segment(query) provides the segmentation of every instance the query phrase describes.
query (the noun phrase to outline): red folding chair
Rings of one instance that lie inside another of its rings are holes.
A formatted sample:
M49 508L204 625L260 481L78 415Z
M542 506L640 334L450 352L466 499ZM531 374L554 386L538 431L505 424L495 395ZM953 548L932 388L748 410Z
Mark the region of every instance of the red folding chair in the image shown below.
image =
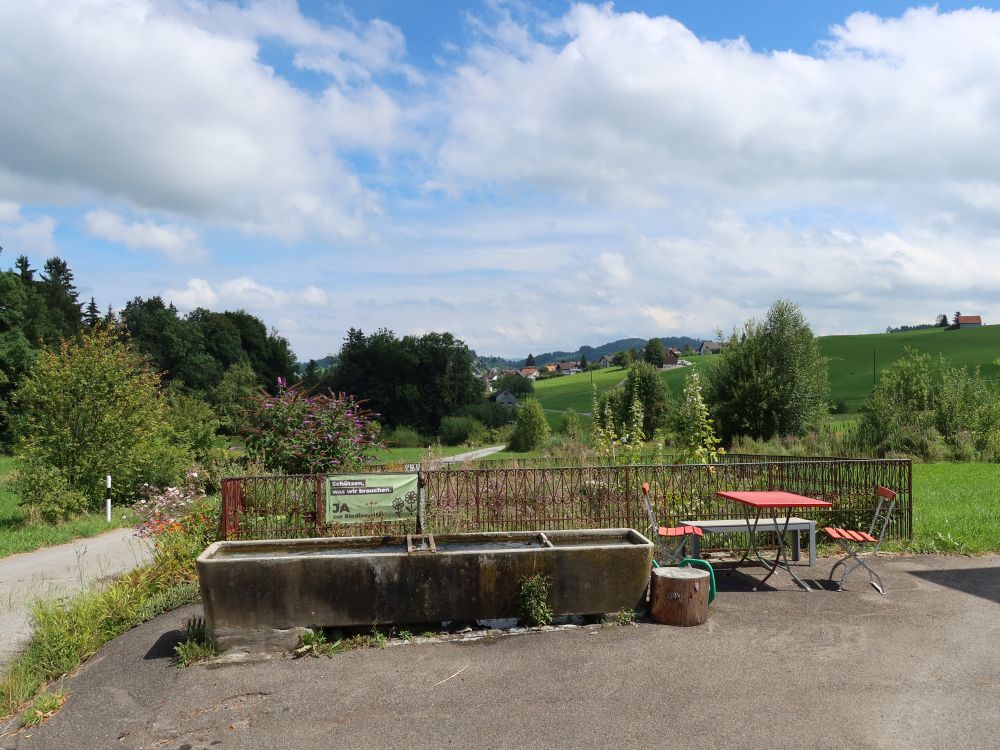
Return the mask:
M703 533L702 529L692 526L663 527L659 525L652 507L649 493L650 487L648 482L642 485L643 496L652 530L656 537L654 543L664 556L664 564L675 565L685 558L685 549L691 536L702 537ZM673 540L676 545L671 547L669 542L664 540Z
M861 566L869 572L869 582L879 593L885 595L881 577L867 564L866 560L876 555L887 530L895 504L897 493L879 485L877 492L879 499L872 522L867 532L826 526L823 530L844 550L845 555L835 563L831 570L830 577L831 582L837 582L839 590L844 590L844 579ZM843 569L839 581L835 578L835 571L842 565Z

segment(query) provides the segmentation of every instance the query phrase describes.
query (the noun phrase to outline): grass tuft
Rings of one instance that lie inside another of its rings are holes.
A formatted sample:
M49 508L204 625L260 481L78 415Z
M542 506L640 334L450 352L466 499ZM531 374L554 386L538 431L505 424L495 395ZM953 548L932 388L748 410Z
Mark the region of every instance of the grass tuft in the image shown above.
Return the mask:
M67 692L59 691L55 692L41 692L35 699L30 708L21 714L21 722L24 727L34 727L40 725L53 716L69 697Z
M196 617L187 621L185 627L185 640L175 646L175 659L178 666L183 667L211 658L217 654L208 634L204 618Z
M536 575L522 579L519 592L519 603L522 622L529 626L537 626L550 625L553 618L553 612L548 603L549 590L551 581L547 576L536 574Z
M636 616L635 611L623 609L615 613L610 614L604 617L601 623L603 627L615 627L631 625L635 623Z

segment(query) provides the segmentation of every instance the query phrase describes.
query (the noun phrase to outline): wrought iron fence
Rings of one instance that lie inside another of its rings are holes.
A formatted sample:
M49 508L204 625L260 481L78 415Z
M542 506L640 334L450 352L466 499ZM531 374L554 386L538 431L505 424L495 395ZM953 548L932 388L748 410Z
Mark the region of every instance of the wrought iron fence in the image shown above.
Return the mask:
M666 525L705 518L742 518L742 507L717 497L716 492L727 490L784 490L833 502L832 509L795 513L823 524L865 527L875 509L877 485L898 491L897 506L889 532L894 539L912 539L912 462L905 459L857 459L745 457L731 457L714 465L566 466L493 468L446 466L420 469L423 500L422 529L435 533L475 531L631 527L648 528L641 493L642 483L648 482L659 523ZM418 530L414 521L382 521L348 525L329 525L324 522L322 476L232 478L223 481L222 536L228 539L245 539L413 533Z

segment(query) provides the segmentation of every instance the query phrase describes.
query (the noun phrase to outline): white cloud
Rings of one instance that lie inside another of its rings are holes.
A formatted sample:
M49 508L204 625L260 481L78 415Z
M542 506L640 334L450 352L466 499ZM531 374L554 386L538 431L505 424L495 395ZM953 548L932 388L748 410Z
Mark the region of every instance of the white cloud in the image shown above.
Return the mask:
M0 223L13 223L21 220L20 206L15 203L7 201L0 201Z
M30 219L23 215L19 204L8 201L0 201L0 246L12 253L34 252L41 254L51 254L55 251L54 232L57 222L50 216L40 216Z
M200 307L211 309L217 307L219 300L219 296L213 289L207 279L193 278L187 281L186 288L179 290L168 289L162 294L168 303L173 302L180 310L190 310Z
M326 28L302 16L294 2L209 3L138 0L42 0L36 3L0 3L0 47L17 65L0 65L0 90L4 91L4 116L0 121L0 189L62 200L73 187L79 199L122 198L136 207L227 224L292 240L312 231L335 237L354 237L365 231L365 216L377 208L376 198L336 155L340 145L389 147L399 110L370 77L395 66L402 52L399 34L382 22L351 28ZM274 36L334 55L341 62L327 65L331 80L327 94L318 98L292 85L259 60L257 37Z
M942 13L932 8L913 9L893 20L857 13L832 30L821 55L755 52L744 41L705 41L671 18L616 12L608 6L577 5L553 26L560 38L520 36L508 46L496 35L474 49L445 89L451 127L440 148L438 186L474 190L485 184L538 187L621 206L668 204L675 201L775 206L830 202L926 213L929 204L976 202L983 186L994 192L1000 184L1000 61L1000 13L979 9ZM1000 216L1000 205L985 207Z
M597 264L600 272L599 278L595 279L598 285L603 284L614 286L624 286L630 283L632 279L632 275L629 269L624 255L620 253L601 253L597 260Z
M250 311L271 311L294 307L324 307L327 303L326 292L313 284L300 289L281 290L262 284L246 276L227 280L214 285L205 279L197 278L189 279L184 289L167 289L162 296L182 310L190 310L199 307L222 309L246 309Z
M189 228L174 224L157 224L151 221L135 222L129 223L119 215L104 209L89 211L84 217L86 228L89 234L97 238L123 244L130 250L142 249L159 251L175 262L189 262L204 261L208 255L195 232Z

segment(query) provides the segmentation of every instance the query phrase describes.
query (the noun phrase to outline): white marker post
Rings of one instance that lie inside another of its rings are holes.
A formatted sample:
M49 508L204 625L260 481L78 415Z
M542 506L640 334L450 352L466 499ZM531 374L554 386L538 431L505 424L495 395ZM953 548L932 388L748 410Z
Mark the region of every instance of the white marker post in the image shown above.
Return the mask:
M111 475L106 475L106 521L110 524L112 511L111 504Z

